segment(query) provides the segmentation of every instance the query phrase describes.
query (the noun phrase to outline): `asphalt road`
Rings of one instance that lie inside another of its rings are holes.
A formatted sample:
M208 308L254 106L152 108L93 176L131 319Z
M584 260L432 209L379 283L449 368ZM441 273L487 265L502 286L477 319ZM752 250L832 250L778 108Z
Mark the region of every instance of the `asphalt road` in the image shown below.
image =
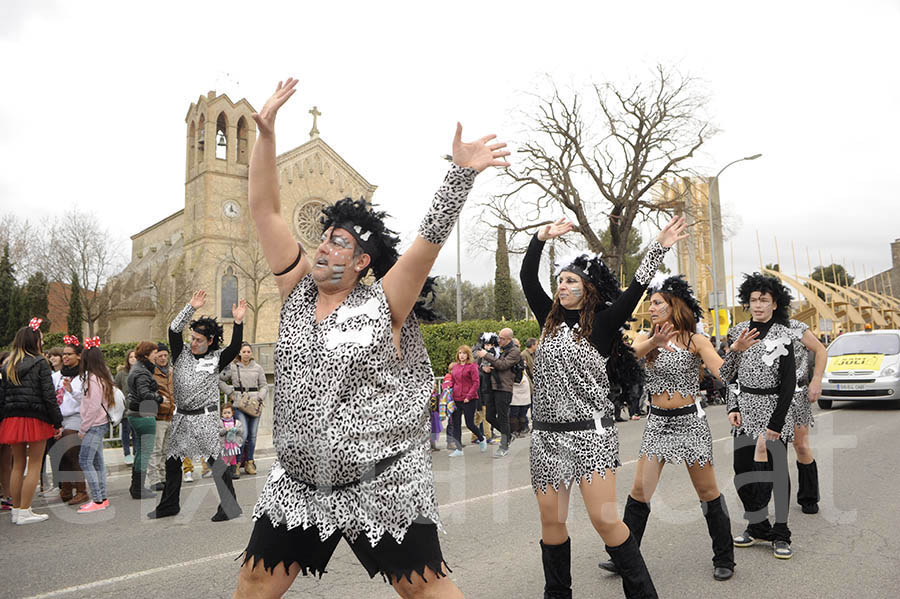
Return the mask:
M894 598L900 595L900 526L898 522L900 410L876 404L837 404L837 409L824 412L814 407L817 423L811 438L819 465L823 498L819 515L805 515L793 504L790 519L795 554L791 561L776 560L766 545L736 550L736 576L729 582L715 582L711 575L711 547L700 508L683 466L668 466L653 501L653 510L643 542L644 555L661 597L692 597L761 596L801 598ZM154 507L154 500L134 501L127 496L128 476L119 473L110 478L111 510L78 516L71 507L35 501L35 509L52 514L47 523L14 527L5 514L0 519L0 598L206 598L231 597L239 566L234 560L248 541L252 523L248 517L225 523L210 523L217 501L210 479L183 485L181 515L160 521L149 521L142 515ZM453 570L452 577L468 597L514 598L542 596L543 580L538 543L540 530L536 505L529 485L528 438L513 443L510 457L497 461L470 445L464 458L449 459L445 450L434 455L437 490L447 534L442 537L443 551ZM590 525L579 494L574 492L569 520L575 597L622 597L620 580L598 570L596 563L603 555L603 543ZM343 542L322 579L299 577L286 597L385 598L397 596L379 577L371 581ZM735 534L742 529L739 504L731 482L731 444L723 407L710 408L718 479L732 515ZM629 489L645 420L619 425L624 466L619 472L618 493L621 507ZM238 499L249 514L272 459L258 460L261 474L236 481ZM791 466L794 491L797 471Z

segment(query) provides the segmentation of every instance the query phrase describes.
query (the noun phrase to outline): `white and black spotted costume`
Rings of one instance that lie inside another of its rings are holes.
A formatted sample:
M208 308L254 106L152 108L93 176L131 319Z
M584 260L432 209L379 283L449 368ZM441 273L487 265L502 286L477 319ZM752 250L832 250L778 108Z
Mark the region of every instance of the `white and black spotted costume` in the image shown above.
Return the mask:
M812 412L812 407L809 401L809 352L801 340L802 336L809 327L805 323L793 319L789 321L790 328L797 334L794 343L794 348L796 367L796 387L792 407L794 425L809 428L814 426L814 418Z
M400 330L400 355L395 347L391 312L380 278L371 286L358 283L338 308L318 323L315 314L319 291L312 275L305 276L284 301L275 351L274 436L277 457L254 509L255 528L243 560L261 560L266 569L298 562L303 573L322 573L341 537L345 538L371 577L380 572L386 579L424 572L424 566L443 577L445 565L436 533L442 528L437 506L429 445L430 423L428 408L433 386L433 373L415 312L409 313ZM452 165L418 233L429 242L441 245L446 240L474 182L476 170ZM347 229L365 250L366 231L349 222L339 228ZM372 268L383 275L392 263Z
M711 432L706 416L700 406L689 406L686 414L684 408L669 410L652 407L644 432L639 454L672 463L698 464L702 466L713 461ZM670 344L672 351L660 350L654 360L645 360L647 380L646 389L651 396L666 393L671 395L678 392L685 398L699 398L699 372L702 362L701 357L686 349Z
M168 333L173 362L174 403L176 407L166 448L166 478L161 499L155 510L147 515L152 518L174 516L180 512L181 465L183 459L198 456L210 463L220 502L214 521L226 520L237 517L241 513L227 466L220 457L222 452L220 432L222 426L219 411L219 373L237 357L242 343L242 323L234 323L230 345L224 348L210 348L204 355L194 355L182 335L184 329L191 321L196 309L189 304L172 320Z
M740 411L742 423L732 432L735 436L744 434L754 439L765 433L766 428L777 426L773 430L780 430L783 442L792 442L794 434L794 421L791 409L796 383L796 372L794 354L794 342L799 340L798 332L782 324L771 321L767 323L753 323L746 321L733 326L728 333L729 343L733 343L742 332L751 327L760 329L759 342L743 352L729 352L721 369L723 379L731 381L736 379L739 384L739 394L729 396L728 412Z
M618 433L613 424L614 406L608 398L610 385L606 367L613 345L621 336L620 328L626 323L668 250L655 241L649 248L628 289L611 306L605 306L595 314L590 341L578 337L573 333L578 324L580 311L564 309L565 320L553 334L545 334L534 356L534 391L532 411L535 422L530 452L532 485L535 492L545 492L548 486L558 491L560 485L568 486L586 479L589 483L595 474L604 477L607 469L615 469L620 466ZM529 304L542 328L554 302L544 291L538 279L539 262L544 243L535 235L530 244L521 268L521 281ZM538 430L538 423L589 423L597 423L586 430Z

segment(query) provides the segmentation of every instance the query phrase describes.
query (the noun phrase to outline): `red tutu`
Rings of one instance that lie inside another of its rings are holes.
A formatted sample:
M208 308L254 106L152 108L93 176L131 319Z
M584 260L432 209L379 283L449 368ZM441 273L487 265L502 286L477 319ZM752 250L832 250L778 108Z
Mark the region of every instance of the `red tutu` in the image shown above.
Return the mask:
M47 440L55 435L55 429L51 424L35 418L27 417L9 417L0 421L0 444L13 444L34 442Z

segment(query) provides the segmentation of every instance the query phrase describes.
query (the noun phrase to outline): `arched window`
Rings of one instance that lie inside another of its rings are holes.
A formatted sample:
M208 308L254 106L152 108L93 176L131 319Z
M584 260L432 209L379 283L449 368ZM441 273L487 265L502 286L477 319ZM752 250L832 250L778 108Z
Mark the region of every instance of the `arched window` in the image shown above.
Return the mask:
M217 119L216 126L216 158L224 160L227 159L227 123L224 113L220 113Z
M196 124L192 121L190 126L188 140L189 147L188 150L188 164L193 165L195 160L196 138Z
M205 116L201 115L199 122L197 133L197 162L202 163L204 159L205 145Z
M238 300L238 279L234 274L234 270L232 266L227 266L221 280L221 316L224 318L232 318L232 306L237 304Z
M245 117L242 116L239 120L237 126L237 155L236 159L239 164L248 164L248 130Z

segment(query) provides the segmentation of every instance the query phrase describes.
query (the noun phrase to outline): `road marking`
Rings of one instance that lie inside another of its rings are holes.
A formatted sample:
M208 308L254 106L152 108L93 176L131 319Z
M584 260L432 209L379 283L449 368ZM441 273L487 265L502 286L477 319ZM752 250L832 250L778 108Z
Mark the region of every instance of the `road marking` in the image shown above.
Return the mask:
M44 599L97 588L131 580L149 575L155 574L178 568L193 566L213 561L229 558L234 559L243 549L240 549L229 552L215 555L175 564L168 565L132 573L125 575L106 579L69 587L29 597L25 599Z
M243 552L243 548L228 552L179 563L131 573L124 575L69 587L25 598L26 599L47 599L81 591L102 587L184 567L189 567L213 561L229 558L233 558ZM444 510L471 503L531 489L531 484L441 505L439 509ZM712 440L716 443L732 439L731 435ZM633 464L639 460L633 459L622 463L622 467ZM834 410L820 413L819 417L835 414ZM213 483L196 485L192 488L209 485Z

